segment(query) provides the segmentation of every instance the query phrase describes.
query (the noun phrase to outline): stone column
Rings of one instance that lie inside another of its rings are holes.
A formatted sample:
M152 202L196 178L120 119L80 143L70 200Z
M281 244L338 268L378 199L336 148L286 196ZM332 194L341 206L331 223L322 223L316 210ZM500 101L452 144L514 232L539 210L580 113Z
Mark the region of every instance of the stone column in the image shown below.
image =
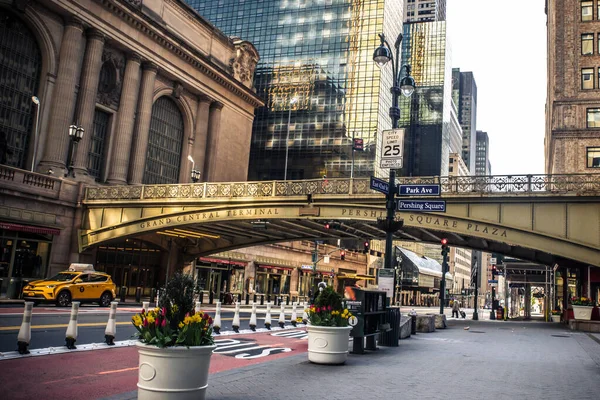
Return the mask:
M138 104L138 110L131 153L129 171L129 184L141 184L142 182L146 159L153 102L153 97L155 81L158 69L156 65L152 63L144 63L141 81L140 96Z
M214 182L217 171L217 148L220 130L221 111L223 107L223 104L218 102L213 102L210 106L208 128L207 136L206 157L204 167L204 180L210 182Z
M88 159L93 133L93 125L99 77L102 64L102 55L105 36L95 29L91 29L86 32L87 36L87 44L80 82L80 89L78 97L77 114L75 119L78 125L85 129L83 137L77 147L77 151L74 162L74 169L75 175L82 174L87 175Z
M52 101L49 125L49 130L43 157L40 162L38 169L54 168L57 176L62 176L66 171L66 167L70 139L68 135L68 128L73 122L73 116L75 105L75 90L79 69L79 62L83 44L83 25L79 19L73 18L67 23L63 34L59 56L59 62L54 93Z
M135 117L136 106L138 97L140 76L140 66L141 62L140 58L137 54L133 53L128 55L124 76L119 108L116 123L116 128L114 134L115 140L113 145L107 182L110 184L127 184L127 179L129 162Z
M191 153L195 163L195 169L202 169L205 165L207 149L207 140L209 117L210 99L202 94L198 98L198 105L196 115L193 143ZM205 170L201 170L200 178L201 182L206 180Z

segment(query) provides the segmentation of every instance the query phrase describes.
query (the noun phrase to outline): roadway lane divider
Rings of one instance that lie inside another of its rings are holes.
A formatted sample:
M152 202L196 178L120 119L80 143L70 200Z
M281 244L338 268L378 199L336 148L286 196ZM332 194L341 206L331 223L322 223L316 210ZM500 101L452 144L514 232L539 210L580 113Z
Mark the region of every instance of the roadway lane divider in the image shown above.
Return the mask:
M213 330L216 334L220 334L221 324L221 302L217 300L216 306L215 317L213 320Z
M305 303L304 301L303 307L303 311L302 320L304 324L307 324L308 322L307 305L306 301Z
M257 309L257 305L255 301L253 301L252 306L252 311L250 319L249 324L250 329L254 332L256 331L257 321L257 317L256 313Z
M195 306L195 313L199 313L201 311L201 307L202 305L201 301L196 301Z
M279 326L282 328L285 326L285 303L284 305L281 301L280 304L280 313L278 321Z
M233 332L239 333L240 321L240 304L241 303L237 302L235 304L235 312L234 317L232 323L232 329L235 331Z
M33 302L25 302L25 306L24 311L22 323L19 331L17 340L18 350L19 354L28 354L30 353L27 348L30 342L31 338L31 319L33 307Z
M75 343L77 338L78 332L77 321L80 302L72 302L72 306L70 320L66 331L66 335L65 339L66 343L66 347L71 350L76 348Z
M116 300L111 303L109 316L105 331L105 343L110 346L114 346L114 339L116 335L116 315L118 303ZM150 303L146 302L144 303L147 305Z
M296 327L297 321L297 309L296 302L292 302L292 309L291 320L291 324L295 327Z
M147 302L142 302L142 308L145 314L146 313L147 313L149 309L149 304L151 303Z
M266 307L266 313L264 322L266 329L271 330L271 302L267 302Z

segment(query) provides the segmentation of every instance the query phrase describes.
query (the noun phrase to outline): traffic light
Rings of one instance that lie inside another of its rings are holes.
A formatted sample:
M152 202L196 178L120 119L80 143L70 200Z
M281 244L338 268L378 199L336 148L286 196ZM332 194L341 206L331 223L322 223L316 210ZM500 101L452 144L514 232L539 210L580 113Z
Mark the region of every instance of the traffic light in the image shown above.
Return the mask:
M330 227L330 223L325 223L324 225L324 229L330 229L331 225Z
M491 269L492 274L492 278L493 280L496 279L497 271L497 269L495 265L492 265L492 271Z
M442 238L444 239L441 239L442 249L441 255L444 256L444 260L445 259L449 252L449 248L447 244L448 242L446 238Z
M369 252L369 242L368 240L364 242L364 246L363 253L365 253L365 254Z
M341 251L340 252L340 258L342 261L345 260L345 251L343 250Z

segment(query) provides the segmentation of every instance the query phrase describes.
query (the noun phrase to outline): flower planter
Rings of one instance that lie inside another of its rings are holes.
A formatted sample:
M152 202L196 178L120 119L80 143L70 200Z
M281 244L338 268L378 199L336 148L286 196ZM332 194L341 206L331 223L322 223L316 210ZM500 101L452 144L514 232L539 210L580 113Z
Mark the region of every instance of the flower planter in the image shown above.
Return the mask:
M344 327L337 327L317 326L307 325L308 339L308 357L309 361L319 364L344 364L347 358L349 345L349 333L352 329L352 326Z
M139 353L138 400L186 400L190 399L199 400L205 399L211 355L217 345L205 346L160 348L139 342L136 345Z
M593 308L593 306L586 306L572 305L573 309L574 317L574 319L579 320L591 320L591 316Z
M560 315L551 315L551 318L552 322L560 322Z

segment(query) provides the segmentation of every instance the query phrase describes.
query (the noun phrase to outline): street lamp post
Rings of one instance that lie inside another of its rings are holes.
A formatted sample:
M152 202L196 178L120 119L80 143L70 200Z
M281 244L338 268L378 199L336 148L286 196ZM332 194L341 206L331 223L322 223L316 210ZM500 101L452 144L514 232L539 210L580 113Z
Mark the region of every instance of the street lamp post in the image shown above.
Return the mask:
M36 112L35 125L34 134L33 153L31 167L31 172L33 172L35 167L35 162L37 154L37 147L39 127L39 122L40 102L37 96L32 96L32 101L36 106Z
M291 117L291 113L292 107L298 100L298 98L294 97L292 99L291 97L289 104L288 121L287 126L285 154L284 180L285 182L287 179L288 160L289 142L290 123Z
M73 169L76 145L80 142L83 137L85 131L83 127L74 125L69 125L69 136L71 140L71 144L70 159L67 166L68 170L67 176L72 173L74 177Z
M373 59L377 65L381 68L390 61L392 62L393 78L393 85L390 90L392 94L392 106L389 111L392 122L392 129L398 129L400 116L399 97L400 93L409 98L415 90L415 81L410 75L411 67L406 64L399 67L400 63L400 49L403 37L400 33L395 43L395 59L390 46L382 32L379 36L381 41L380 45L375 51L373 55ZM384 268L393 269L392 253L393 243L393 233L402 227L403 221L395 221L395 196L396 192L395 177L395 170L390 168L389 179L389 187L386 196L386 219L378 222L378 226L386 232L385 254L384 261ZM400 80L401 69L405 69L406 75Z
M188 155L188 159L192 164L192 168L190 174L191 179L193 183L197 183L199 181L200 177L200 172L199 170L195 170L195 164L194 160L191 155Z

